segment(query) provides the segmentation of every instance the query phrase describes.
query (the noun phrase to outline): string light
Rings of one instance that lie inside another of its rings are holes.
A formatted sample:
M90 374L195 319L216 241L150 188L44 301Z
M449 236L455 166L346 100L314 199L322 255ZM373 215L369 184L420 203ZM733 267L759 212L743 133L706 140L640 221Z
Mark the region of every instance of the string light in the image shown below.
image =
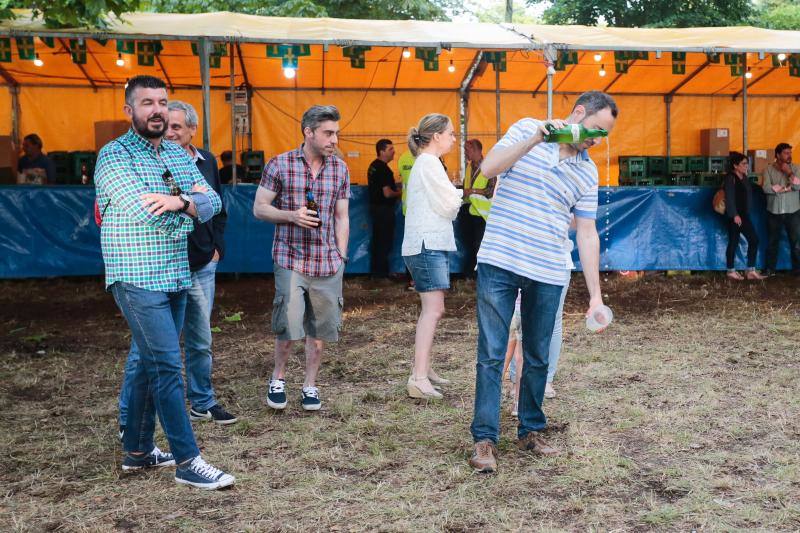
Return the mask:
M745 78L747 79L751 79L753 75L751 71L750 67L748 67L746 72L745 74Z
M453 60L451 58L448 68L448 70L450 73L454 73L456 69L456 68L453 63Z
M597 52L594 56L595 63L596 62L600 62L602 58L602 54L598 53Z
M292 79L295 78L296 74L296 69L291 67L285 67L284 69L283 67L283 72L284 76L288 79Z
M33 62L35 66L40 67L41 67L45 64L44 63L40 58L38 53L36 53L35 56L35 58Z
M402 54L403 58L407 59L411 57L411 53L409 49L407 48L403 48Z
M787 57L788 56L784 53L779 53L777 57L780 62L785 61Z
M603 64L602 66L601 64L601 68L598 73L600 77L605 77L606 75L606 71Z
M118 57L116 61L116 65L120 67L123 67L125 64L125 62L121 55L121 53L118 53Z

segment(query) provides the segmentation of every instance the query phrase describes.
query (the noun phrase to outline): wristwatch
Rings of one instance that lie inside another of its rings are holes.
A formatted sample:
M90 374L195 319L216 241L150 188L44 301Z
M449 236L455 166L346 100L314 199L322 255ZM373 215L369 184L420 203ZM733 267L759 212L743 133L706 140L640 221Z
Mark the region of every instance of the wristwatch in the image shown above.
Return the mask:
M190 206L191 198L188 194L182 193L179 196L180 198L183 202L183 206L180 210L181 213L186 212Z

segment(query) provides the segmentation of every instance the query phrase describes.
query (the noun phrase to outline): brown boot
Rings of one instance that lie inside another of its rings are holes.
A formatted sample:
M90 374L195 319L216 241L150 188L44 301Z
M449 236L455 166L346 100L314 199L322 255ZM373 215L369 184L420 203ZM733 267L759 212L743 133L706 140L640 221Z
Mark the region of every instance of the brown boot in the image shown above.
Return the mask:
M475 443L473 453L468 463L478 472L485 473L490 473L496 471L497 466L496 459L496 447L490 440L483 440Z
M530 451L538 455L549 456L555 456L561 453L558 449L548 445L538 432L529 432L518 440L518 449L525 451Z

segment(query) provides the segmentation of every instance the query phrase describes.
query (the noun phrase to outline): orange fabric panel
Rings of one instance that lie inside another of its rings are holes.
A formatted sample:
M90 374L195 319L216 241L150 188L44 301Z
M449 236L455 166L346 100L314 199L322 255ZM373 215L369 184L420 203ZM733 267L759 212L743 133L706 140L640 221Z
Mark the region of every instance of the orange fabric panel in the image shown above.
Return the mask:
M0 88L0 135L5 136L11 135L12 127L12 100L9 88Z

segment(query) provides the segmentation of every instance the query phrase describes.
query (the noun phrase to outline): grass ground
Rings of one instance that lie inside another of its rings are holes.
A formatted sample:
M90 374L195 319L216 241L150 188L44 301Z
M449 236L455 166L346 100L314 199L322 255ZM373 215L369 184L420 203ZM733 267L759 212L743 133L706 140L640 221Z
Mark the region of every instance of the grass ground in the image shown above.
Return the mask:
M285 413L273 413L264 406L265 380L271 368L272 336L267 332L273 287L269 276L220 279L215 314L215 387L222 403L241 418L235 426L194 425L205 458L238 476L234 488L210 494L175 485L170 469L123 476L119 467L122 455L116 436L116 398L129 339L123 321L98 279L0 282L0 484L0 530L297 531L658 530L800 530L800 284L794 278L773 278L764 283L730 283L719 276L651 277L633 283L612 279L605 286L616 322L603 334L591 334L582 327L586 290L577 277L567 299L564 355L556 380L557 398L544 403L551 425L547 438L567 453L544 460L515 450L515 423L504 407L498 474L477 476L468 466L476 336L473 282L456 281L435 341L435 366L453 381L441 403L429 404L408 400L405 391L419 299L400 285L349 277L345 282L346 312L342 342L329 348L321 373L322 411L308 415L298 407L303 365L298 351L286 382L291 401ZM240 312L241 321L225 321Z

